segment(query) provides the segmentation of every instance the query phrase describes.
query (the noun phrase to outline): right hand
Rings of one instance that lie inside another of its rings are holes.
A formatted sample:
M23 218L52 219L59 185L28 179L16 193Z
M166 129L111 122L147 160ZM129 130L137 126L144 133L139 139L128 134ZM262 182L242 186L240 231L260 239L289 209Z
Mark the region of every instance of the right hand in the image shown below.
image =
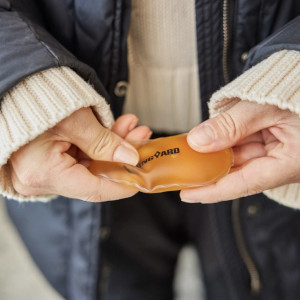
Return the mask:
M125 115L116 121L112 131L105 128L98 121L90 108L82 108L71 115L12 154L10 164L13 186L18 193L25 196L34 196L38 199L38 195L60 195L92 202L97 202L125 198L137 193L131 188L127 188L103 178L92 175L87 168L90 159L116 161L128 163L134 165L138 162L138 152L127 142L123 138L142 140L150 137L151 133L148 127L143 126L135 128L138 120L134 115Z
M187 140L190 146L196 151L204 153L219 151L231 147L233 151L234 163L230 172L215 183L197 188L181 191L181 197L183 201L193 203L197 202L206 203L214 203L244 197L289 184L300 183L300 120L299 115L288 110L281 109L274 105L256 103L244 100L238 103L226 111L211 119L205 121L190 131ZM285 194L281 201L287 198Z

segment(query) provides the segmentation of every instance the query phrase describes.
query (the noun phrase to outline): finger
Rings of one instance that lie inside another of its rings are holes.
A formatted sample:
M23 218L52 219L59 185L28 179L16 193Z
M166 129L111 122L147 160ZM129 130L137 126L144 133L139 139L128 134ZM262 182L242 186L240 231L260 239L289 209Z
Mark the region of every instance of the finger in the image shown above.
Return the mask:
M131 145L119 136L111 131L105 128L98 122L91 109L87 108L84 108L77 111L54 127L50 132L62 137L79 148L91 158L97 160L109 160L123 162L135 165L138 161L139 157L137 152L132 145Z
M236 146L232 148L233 152L234 167L235 166L240 166L245 163L245 162L255 158L262 157L266 155L266 152L265 145L261 143L254 143L256 142L252 143L244 144L240 146Z
M241 101L226 112L225 112L214 118L206 121L191 130L187 139L190 146L197 151L207 152L216 151L231 147L246 137L276 123L278 119L282 118L282 114L286 113L274 106L268 105L262 105L245 101Z
M125 138L127 134L131 131L136 127L138 123L138 119L135 115L131 114L126 114L121 116L116 120L116 121L112 128L112 131L117 134L123 138Z
M152 133L148 126L140 126L136 127L138 123L138 119L135 115L131 114L125 114L127 115L123 115L117 119L112 129L113 133L114 132L123 138L127 141L134 141L132 142L144 140L151 138Z
M138 142L150 139L152 132L147 126L140 126L135 128L130 132L129 132L125 138L127 142L128 141L132 143L137 142Z
M181 197L183 202L193 202L212 203L221 201L230 200L258 193L284 184L287 179L287 174L283 174L282 164L276 158L264 157L262 158L254 159L241 168L235 170L224 177L214 184L207 186L195 189L181 191Z

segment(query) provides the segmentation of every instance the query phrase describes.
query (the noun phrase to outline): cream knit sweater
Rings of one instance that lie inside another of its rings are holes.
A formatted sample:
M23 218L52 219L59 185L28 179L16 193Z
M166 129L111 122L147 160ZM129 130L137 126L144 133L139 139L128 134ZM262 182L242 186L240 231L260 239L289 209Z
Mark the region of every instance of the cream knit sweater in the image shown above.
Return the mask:
M9 164L7 163L11 154L30 141L68 116L73 112L82 107L92 106L104 126L110 127L114 121L108 106L103 98L96 93L94 89L71 70L65 67L60 67L47 70L31 76L26 79L10 90L4 97L1 104L0 121L0 194L23 201L36 200L46 200L50 198L24 197L16 192L11 184ZM300 115L300 80L294 80L300 77L300 52L284 50L274 54L249 70L213 95L209 104L212 117L228 109L240 101L246 100L263 104L275 105L282 109L287 109ZM265 194L276 201L290 207L300 208L300 184L290 184L264 192Z
M174 133L187 132L201 121L201 111L199 91L199 83L196 40L195 5L195 0L131 0L131 21L128 39L129 82L124 111L136 114L139 118L141 123L148 126L155 131Z

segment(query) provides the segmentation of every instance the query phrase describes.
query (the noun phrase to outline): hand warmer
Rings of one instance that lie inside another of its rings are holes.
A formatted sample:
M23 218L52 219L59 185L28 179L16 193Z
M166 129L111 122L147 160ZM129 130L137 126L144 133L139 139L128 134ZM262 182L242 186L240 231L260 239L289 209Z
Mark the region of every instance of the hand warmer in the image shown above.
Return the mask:
M92 161L89 169L94 175L101 176L118 183L135 187L138 190L147 193L154 193L192 188L210 184L216 181L229 172L233 161L231 148L213 153L201 153L194 150L189 146L186 139L187 135L183 135L179 135L145 141L141 143L133 144L139 152L140 158L139 163L135 166L117 162L97 161Z

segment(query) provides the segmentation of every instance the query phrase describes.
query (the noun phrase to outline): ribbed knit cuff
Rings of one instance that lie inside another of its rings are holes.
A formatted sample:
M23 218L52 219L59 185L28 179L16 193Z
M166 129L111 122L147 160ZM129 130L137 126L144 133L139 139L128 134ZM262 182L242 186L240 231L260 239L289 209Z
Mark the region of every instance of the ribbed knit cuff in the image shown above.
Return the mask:
M80 108L92 106L98 118L105 127L111 127L113 123L113 117L109 107L103 98L87 83L73 71L66 67L60 67L46 70L30 76L6 93L1 103L0 120L0 194L12 198L24 201L34 200L38 197L24 197L16 192L11 183L11 178L9 168L7 162L11 154L27 143L35 138ZM49 196L39 197L39 200L46 200L50 198Z
M288 109L300 116L300 52L288 50L283 50L272 55L268 58L250 69L230 83L215 93L213 95L209 103L210 113L211 117L215 116L229 109L241 100L245 100L262 104L267 104L274 105L282 109ZM300 208L300 184L290 184L264 192L268 197L284 205L295 208Z

